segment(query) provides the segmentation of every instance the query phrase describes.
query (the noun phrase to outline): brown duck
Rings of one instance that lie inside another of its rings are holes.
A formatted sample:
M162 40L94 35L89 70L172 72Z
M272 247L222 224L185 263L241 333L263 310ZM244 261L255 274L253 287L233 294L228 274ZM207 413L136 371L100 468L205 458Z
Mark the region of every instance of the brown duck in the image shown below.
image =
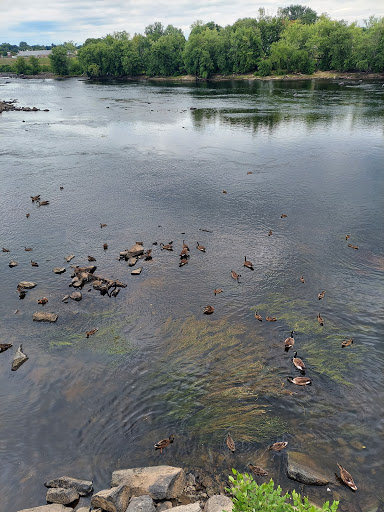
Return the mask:
M288 444L288 442L277 442L269 446L268 450L273 451L280 451L285 448Z
M288 381L294 384L301 386L311 385L312 384L312 380L310 378L306 377L297 377L293 378L291 377L287 377Z
M42 298L37 300L38 304L46 305L44 304L48 303L48 299L46 297L42 297Z
M86 338L90 338L88 337L94 334L98 331L98 328L95 328L89 331L86 331Z
M228 433L226 438L226 442L228 449L232 452L236 451L235 450L235 445L234 441L231 436L229 432Z
M323 326L324 324L323 319L320 314L319 312L317 316L317 321L319 322L320 326Z
M255 317L258 321L262 321L262 316L255 311L255 315L254 315Z
M258 466L248 463L248 468L249 466L250 471L258 476L268 476L268 472L262 468Z
M275 317L267 316L266 315L266 320L270 322L272 322L276 321L276 318Z
M232 270L231 273L231 277L236 280L238 281L241 276L241 275Z
M360 248L357 246L352 244L348 244L348 247L352 248L356 250Z
M31 265L34 267L39 267L38 263L34 261L31 260Z
M204 314L208 315L213 313L214 311L214 310L213 306L209 305L208 305L204 307L203 312Z
M349 487L353 490L356 491L357 489L357 487L352 477L347 470L344 469L341 465L337 463L338 468L339 466L340 472L340 476L342 481Z
M164 439L156 443L154 446L156 450L160 449L161 453L163 452L161 451L174 442L174 435L170 435L168 439Z
M303 276L300 276L300 280L304 285L305 281Z
M318 295L318 299L321 300L324 298L325 294L325 290L321 291Z
M353 339L351 338L347 339L342 342L342 347L344 348L349 346L353 343Z
M223 289L219 288L214 290L214 295L215 295L219 294L223 292Z

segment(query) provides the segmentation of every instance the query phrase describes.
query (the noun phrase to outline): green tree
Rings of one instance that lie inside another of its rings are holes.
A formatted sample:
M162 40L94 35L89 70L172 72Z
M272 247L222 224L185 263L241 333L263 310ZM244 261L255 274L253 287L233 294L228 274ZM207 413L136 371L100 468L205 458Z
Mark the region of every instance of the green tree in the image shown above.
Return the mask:
M151 45L147 71L148 75L173 76L179 74L183 71L184 66L183 57L183 53L186 41L184 36L181 32L168 29L168 35L163 35Z
M69 60L66 48L62 46L57 46L51 50L52 52L49 56L51 68L54 73L63 76L68 75L69 71Z
M156 22L147 26L145 29L145 34L149 40L156 42L160 37L164 35L164 28L161 22Z
M24 51L29 49L30 48L27 42L23 41L22 40L19 44L19 50Z
M316 22L318 18L316 11L308 7L297 4L295 5L291 5L280 10L281 16L290 20L299 20L305 24L312 24Z
M207 27L203 32L195 33L191 34L185 46L184 53L183 52L184 61L187 72L196 76L197 77L207 78L218 69L217 66L217 55L219 47L219 35L217 30L212 30Z
M256 70L257 63L263 54L261 34L258 27L245 26L238 25L232 33L230 40L230 56L233 73L244 73Z
M26 73L28 67L27 64L26 59L20 56L16 58L16 62L15 63L14 68L17 74L22 74Z
M34 56L31 56L29 59L29 65L31 69L31 73L34 75L40 74L39 73L41 69L40 63L38 58Z

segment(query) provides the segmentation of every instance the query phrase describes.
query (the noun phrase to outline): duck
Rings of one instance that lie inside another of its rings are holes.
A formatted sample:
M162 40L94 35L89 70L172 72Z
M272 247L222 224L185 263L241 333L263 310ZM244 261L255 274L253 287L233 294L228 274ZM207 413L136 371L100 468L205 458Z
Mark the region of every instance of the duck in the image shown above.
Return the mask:
M187 264L188 264L188 259L186 258L181 258L179 262L179 267L181 267Z
M276 321L276 318L275 317L267 316L266 315L266 320L270 322L272 322Z
M349 487L353 490L356 491L357 489L357 487L352 477L347 470L343 468L340 464L337 463L338 468L339 466L340 472L340 476L342 481Z
M247 175L250 175L254 173L251 171L249 171L248 170Z
M286 218L287 216L287 214L281 214L280 218L281 217L282 218Z
M252 262L248 261L247 260L246 255L244 258L244 262L243 266L249 268L250 270L254 270L254 268Z
M241 276L241 275L232 270L231 273L231 277L236 280L238 281Z
M346 234L345 238L346 240L350 239L351 235L347 234Z
M89 254L87 258L89 262L91 262L96 261L96 257L95 259L92 255L91 257Z
M280 451L285 448L288 444L288 442L277 442L269 446L268 450L273 451Z
M187 248L182 248L181 252L180 253L180 258L187 258L189 257L188 250Z
M149 250L145 251L144 255L144 259L145 261L149 261L152 260L152 249L147 249Z
M48 303L48 299L46 297L42 297L42 298L37 300L37 303L39 304L46 305L44 304Z
M41 201L39 200L38 202L39 206L49 205L51 203L47 200Z
M271 236L273 234L272 230L269 230L268 235L269 236Z
M96 333L98 330L98 328L94 328L94 329L89 330L91 331L86 331L86 338L88 338L92 335Z
M39 267L38 263L34 261L31 260L31 265L34 267Z
M228 431L226 439L226 443L228 447L228 448L231 452L235 452L235 445L234 441L231 436L229 432Z
M165 245L162 243L160 243L161 250L164 250L173 251L173 242L172 240L169 244L165 244Z
M189 247L185 242L185 240L183 240L182 248L187 250L188 251L189 251Z
M295 367L303 373L305 373L305 369L306 369L304 362L299 358L297 356L297 352L295 352L294 357L293 355L292 361Z
M24 299L26 295L26 290L22 287L18 285L17 287L17 291L19 294L19 299Z
M348 247L358 250L359 248L360 247L350 244L348 244Z
M106 250L108 249L108 244L106 243L103 244L103 249Z
M353 339L351 338L347 339L345 339L342 343L342 348L348 347L349 346L353 343Z
M0 344L0 353L5 351L13 346L12 344Z
M254 315L257 320L261 322L262 322L262 316L255 311L255 315Z
M293 336L294 332L295 331L291 331L291 335L285 339L284 343L285 345L285 350L287 351L291 348L292 348L295 343L295 340Z
M206 252L206 248L203 246L198 243L200 242L197 242L196 248L202 252Z
M222 191L223 194L227 194L227 191L225 190Z
M215 295L219 294L223 292L223 289L219 288L214 290L214 295L217 296Z
M30 216L30 214L28 212L26 215L26 218L29 218Z
M36 202L40 200L40 194L35 196L30 196L32 201L33 202L37 201Z
M247 465L251 471L253 473L257 475L258 476L268 476L268 472L262 468L258 466L248 463Z
M310 385L312 384L312 380L310 378L306 377L296 377L294 378L290 376L286 379L290 382L297 385L302 386Z
M64 190L64 186L60 186L60 190Z
M209 315L207 314L211 314L215 311L214 310L213 306L209 305L208 305L204 307L203 312L203 313Z
M2 252L10 252L10 250L6 248L3 247L2 250Z
M100 223L100 228L108 227L106 226L108 225L104 223Z
M31 247L24 247L25 249L25 251L29 252L33 250Z
M319 312L317 316L317 321L319 322L320 326L323 326L324 324L323 319L320 314Z
M318 299L321 300L324 298L325 294L325 290L324 290L318 294Z
M154 446L157 451L159 448L162 454L162 450L174 442L174 435L170 435L168 439L164 439L156 443Z

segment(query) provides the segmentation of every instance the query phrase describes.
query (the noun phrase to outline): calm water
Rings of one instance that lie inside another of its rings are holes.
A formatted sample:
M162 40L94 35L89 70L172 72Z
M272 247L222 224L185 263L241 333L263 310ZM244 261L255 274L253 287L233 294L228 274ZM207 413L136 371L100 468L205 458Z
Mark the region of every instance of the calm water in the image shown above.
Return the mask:
M305 487L304 492L317 501L341 497L341 510L375 512L384 498L384 402L383 379L384 357L384 229L384 89L379 82L238 82L211 84L93 83L75 79L66 81L0 80L0 100L18 99L20 105L48 108L49 112L2 114L0 155L1 211L0 244L12 252L1 253L0 342L15 345L0 355L0 406L1 508L9 512L45 503L44 480L64 474L94 479L96 491L108 486L113 469L165 463L206 471L217 485L224 483L232 466L244 472L247 462L260 463L284 489L303 489L285 476L286 454L265 453L266 446L278 440L287 440L289 449L306 453L334 480L338 461L351 472L359 489L356 494L337 482L321 488ZM77 255L71 264L86 264L88 254L96 257L99 274L119 279L129 285L114 299L84 287L82 302L63 304L61 298L70 291L70 265L63 261L67 254ZM282 346L291 329L295 329L296 349L314 383L309 389L289 384L286 377L297 374ZM153 262L142 262L143 274L131 277L127 263L118 261L118 254L138 240L153 248ZM32 323L32 313L43 308L36 300L45 295L50 301L43 309L60 315L56 324ZM30 358L17 372L10 372L12 357L19 343ZM20 280L34 280L38 285L21 302L15 289ZM161 455L153 449L153 443L174 433L176 442ZM179 269L178 256L184 238L192 249L189 264ZM236 454L229 454L224 441L229 429L236 443ZM40 208L31 203L30 196L40 193L51 205ZM256 321L254 310L278 318L275 323ZM174 240L173 254L151 244ZM254 272L243 268L244 255L254 263ZM211 317L201 314L208 303L216 309ZM66 274L53 275L53 267L66 265ZM240 284L231 279L230 270L242 273ZM96 327L99 333L86 340L84 332ZM349 337L355 344L342 350L341 341ZM205 255L196 250L196 240L207 247ZM315 321L319 311L324 319L324 328ZM7 267L12 258L19 263L14 269ZM223 293L214 297L214 288L223 288ZM326 289L322 302L316 295ZM31 268L31 258L40 264Z

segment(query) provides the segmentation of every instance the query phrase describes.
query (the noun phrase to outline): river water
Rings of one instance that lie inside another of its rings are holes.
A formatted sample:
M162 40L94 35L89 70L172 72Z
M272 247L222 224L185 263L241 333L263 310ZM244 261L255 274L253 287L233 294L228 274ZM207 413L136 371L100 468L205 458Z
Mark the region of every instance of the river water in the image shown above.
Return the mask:
M316 81L237 81L221 83L101 83L78 80L19 80L0 79L0 100L17 99L21 106L33 106L50 111L1 113L0 180L0 244L11 252L1 254L0 343L13 343L13 347L0 355L0 404L1 509L9 512L46 503L43 481L65 474L94 480L96 491L108 487L113 469L158 464L178 465L208 474L213 486L223 486L232 467L245 472L248 461L263 466L285 490L297 489L318 502L339 497L341 510L375 512L384 498L384 402L383 379L384 357L384 227L384 89L380 82ZM97 273L127 283L117 297L102 296L86 285L81 302L62 303L63 295L71 293L70 264L87 265L87 255L96 257ZM288 440L288 450L304 453L334 482L324 487L303 487L286 477L286 452L272 454L265 449L276 440ZM118 260L119 253L137 241L152 249L153 260L137 263L144 268L140 276L132 276L126 262ZM283 342L294 329L295 348L306 364L312 387L301 387L289 383L286 376L298 376ZM337 462L349 469L358 487L356 494L336 481ZM10 371L13 354L20 343L30 359L14 373ZM33 323L32 313L42 310L59 314L56 324ZM38 283L21 301L15 288L22 279ZM183 239L190 245L190 262L181 268L177 265ZM160 455L152 444L174 433L176 441ZM236 452L231 454L224 443L228 430L236 442ZM51 204L38 207L29 197L38 194ZM159 244L174 242L174 252L162 251ZM209 304L216 308L212 316L203 315L203 307ZM254 263L254 271L242 267L245 256ZM51 272L58 265L68 268L61 276ZM342 340L352 337L354 344L341 349ZM84 332L95 327L99 332L87 339ZM231 269L242 275L238 283L231 278ZM43 295L50 301L44 307L36 303ZM323 328L316 322L318 312L325 319ZM206 247L205 254L196 249L197 241ZM69 265L63 258L69 254L76 255ZM255 310L263 316L263 323L254 319ZM276 316L276 322L265 322L266 315ZM11 258L18 262L18 267L8 268ZM316 296L324 289L325 297L320 301Z

